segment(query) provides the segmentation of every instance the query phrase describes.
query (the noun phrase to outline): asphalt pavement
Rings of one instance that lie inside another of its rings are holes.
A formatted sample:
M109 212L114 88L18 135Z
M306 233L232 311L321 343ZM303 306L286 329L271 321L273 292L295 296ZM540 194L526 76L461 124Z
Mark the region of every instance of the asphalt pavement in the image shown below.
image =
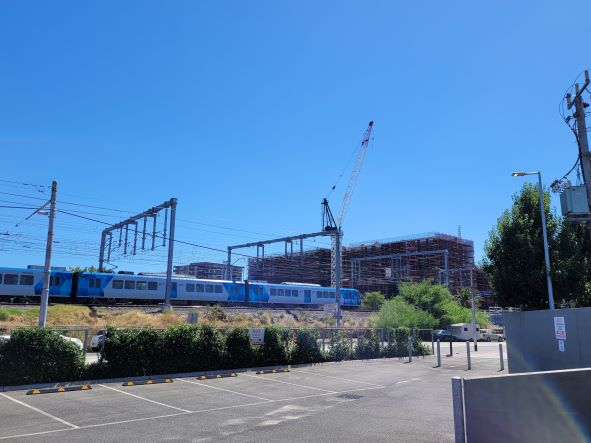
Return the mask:
M410 364L404 359L387 359L334 363L296 368L284 373L257 374L253 371L238 373L236 377L202 380L195 377L173 379L173 383L125 386L121 382L92 385L92 390L32 395L19 391L0 393L0 440L41 442L114 441L136 442L157 441L297 442L392 441L448 442L454 441L450 377L500 374L498 360L486 357L489 346L479 346L482 351L473 354L473 370L466 371L466 359L459 352L452 357L442 357L442 367L436 367L435 357L415 358ZM465 344L453 343L459 348Z

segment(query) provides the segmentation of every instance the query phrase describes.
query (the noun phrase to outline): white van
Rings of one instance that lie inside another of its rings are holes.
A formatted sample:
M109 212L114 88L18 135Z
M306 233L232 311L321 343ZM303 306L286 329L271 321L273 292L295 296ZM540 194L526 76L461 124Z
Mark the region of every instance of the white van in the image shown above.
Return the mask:
M448 329L455 338L460 341L465 341L469 340L472 341L476 335L477 340L481 338L480 332L480 328L478 324L475 325L475 332L472 323L459 323L457 324L453 324L448 327Z

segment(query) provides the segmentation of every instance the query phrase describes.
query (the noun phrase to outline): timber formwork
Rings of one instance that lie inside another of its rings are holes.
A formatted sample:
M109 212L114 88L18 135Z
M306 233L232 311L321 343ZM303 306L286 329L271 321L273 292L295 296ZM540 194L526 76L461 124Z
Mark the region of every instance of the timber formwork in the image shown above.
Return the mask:
M452 293L457 293L461 287L470 287L469 271L465 269L474 266L474 246L472 241L460 237L437 233L430 233L421 235L384 240L363 242L343 247L343 287L354 287L362 292L377 291L390 295L396 292L398 284L404 282L419 282L426 279L445 284L446 278L445 254L447 257L447 263L449 287ZM249 280L266 281L272 283L297 282L330 286L330 249L318 248L298 253L266 256L265 258L249 258L248 272ZM486 280L478 269L474 275L474 287L480 291L489 290Z

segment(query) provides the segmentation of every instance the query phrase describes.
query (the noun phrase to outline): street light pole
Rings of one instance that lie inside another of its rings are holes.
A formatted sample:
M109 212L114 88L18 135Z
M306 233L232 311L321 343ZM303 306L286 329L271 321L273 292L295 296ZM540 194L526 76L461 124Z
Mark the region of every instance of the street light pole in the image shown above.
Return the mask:
M544 197L543 193L542 184L541 172L538 172L538 184L540 205L542 228L543 233L544 249L546 272L548 292L549 306L550 311L555 309L554 304L553 288L552 283L550 271L550 264L548 242L547 237L546 222L546 218L544 206Z
M544 196L542 186L542 180L540 170L535 172L512 172L513 177L532 175L538 175L538 186L540 210L541 214L542 231L544 248L545 263L547 282L549 306L550 311L555 309L550 265L548 241L547 239L546 218L544 206Z

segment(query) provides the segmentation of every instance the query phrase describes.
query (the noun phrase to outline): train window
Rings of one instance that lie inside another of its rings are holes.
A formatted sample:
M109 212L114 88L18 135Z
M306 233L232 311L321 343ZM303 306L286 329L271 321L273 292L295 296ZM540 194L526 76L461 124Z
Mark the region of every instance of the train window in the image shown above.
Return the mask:
M93 288L95 287L94 285L95 279L93 278L89 278L88 286L89 288Z
M0 274L0 284L2 284L2 274Z
M275 288L271 288L270 291L270 295L272 296L276 296L277 294L277 290Z
M216 285L215 288L215 292L218 293L222 293L222 286L218 285Z
M187 283L186 286L186 292L195 292L195 284L189 283Z
M278 289L278 296L284 296L284 290L282 289Z
M115 289L123 289L123 280L113 280L112 284L112 288Z
M138 283L137 281L136 288L138 290L146 290L147 286L147 282L143 281L139 281ZM97 284L99 280L97 278ZM98 284L97 287L99 287Z
M51 276L50 279L50 286L58 286L61 284L61 280L60 276Z
M213 293L213 285L205 285L205 292L208 293Z
M205 292L204 291L204 285L202 284L196 284L196 292L201 293Z
M4 279L4 284L9 285L14 285L18 284L18 275L14 274L5 274Z
M32 275L21 275L20 278L20 285L33 285L34 279Z
M134 290L135 288L135 281L131 280L125 280L125 289Z
M323 293L321 291L317 291L316 294L317 298L323 298Z
M157 290L157 282L155 282L149 281L151 282L147 282L147 286L148 290Z
M299 295L299 291L297 290L292 290L292 296L294 297L298 297Z
M101 288L101 280L100 278L96 278L95 281L95 288Z
M304 295L307 297L311 297L311 290L304 290Z

